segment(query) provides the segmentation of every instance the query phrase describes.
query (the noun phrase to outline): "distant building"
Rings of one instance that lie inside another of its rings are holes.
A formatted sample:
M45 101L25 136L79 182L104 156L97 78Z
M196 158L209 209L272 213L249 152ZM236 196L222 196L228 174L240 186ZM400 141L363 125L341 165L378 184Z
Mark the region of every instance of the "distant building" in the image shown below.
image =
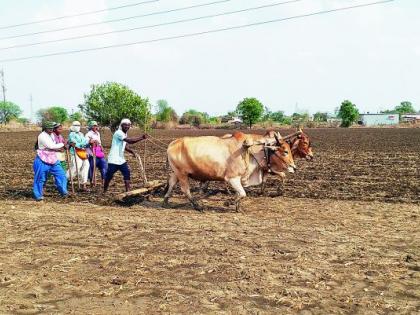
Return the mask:
M391 125L395 125L399 124L399 114L372 114L368 113L366 114L361 114L359 120L359 124L366 126L372 126Z
M401 120L405 122L420 122L420 114L404 114L401 116Z
M236 124L234 125L242 124L242 122L243 122L241 118L237 117L232 117L232 119L227 122L230 124Z
M341 118L335 117L327 117L327 122L330 123L334 123L341 124L342 120Z

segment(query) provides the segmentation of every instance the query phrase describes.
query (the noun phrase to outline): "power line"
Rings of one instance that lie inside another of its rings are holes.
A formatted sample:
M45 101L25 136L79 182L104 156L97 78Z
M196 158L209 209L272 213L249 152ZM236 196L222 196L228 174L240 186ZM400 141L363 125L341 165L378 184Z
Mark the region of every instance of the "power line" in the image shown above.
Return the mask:
M79 13L78 14L66 15L52 18L34 21L11 25L5 26L0 26L0 30L3 29L8 29L13 28L30 25L43 23L53 21L69 18L83 16L90 15L103 12L116 10L121 9L138 6L145 4L156 2L160 1L158 0L149 0L147 1L139 2L110 8L98 10Z
M3 101L5 104L6 100L6 89L7 91L4 78L4 71L2 68L0 71L0 77L1 81L0 82L2 90L3 96Z
M170 25L177 24L194 21L205 19L246 12L268 8L296 2L305 1L303 0L291 0L287 1L271 4L265 5L243 9L202 16L193 18L184 19L168 22L137 27L119 30L90 34L71 37L51 40L37 42L25 44L14 45L6 47L1 47L0 51L5 50L16 48L28 47L33 46L44 44L74 40L93 37L108 35L116 33L130 32L135 30L148 29L157 27Z
M81 28L108 23L118 22L152 16L169 13L192 9L195 8L203 7L221 3L228 2L232 0L218 0L220 1L215 1L207 3L189 6L162 11L158 11L145 14L127 17L103 21L77 25L60 28L49 30L23 34L4 37L1 37L0 40L12 39L49 33L63 31L73 29Z
M223 32L224 31L246 28L291 20L296 19L303 18L335 12L348 10L392 2L395 0L384 0L364 4L319 11L305 14L292 16L270 20L222 28L205 31L172 36L128 43L111 45L99 47L52 53L46 54L23 57L4 59L0 60L0 63L18 61L64 55L107 49L121 47L125 47L143 44L170 40L184 38L193 37L207 34Z

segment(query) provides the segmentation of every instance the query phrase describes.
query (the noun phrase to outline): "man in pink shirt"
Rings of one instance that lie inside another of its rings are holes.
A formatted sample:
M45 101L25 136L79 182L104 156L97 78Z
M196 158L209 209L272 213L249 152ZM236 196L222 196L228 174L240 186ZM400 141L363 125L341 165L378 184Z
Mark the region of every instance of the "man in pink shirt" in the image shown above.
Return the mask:
M55 143L52 137L54 122L45 122L43 126L44 131L38 136L36 156L33 165L34 175L33 190L34 198L38 201L43 200L43 188L49 173L53 174L55 181L55 185L62 196L67 196L68 193L67 188L67 180L66 175L57 158L56 152L64 149L64 143Z

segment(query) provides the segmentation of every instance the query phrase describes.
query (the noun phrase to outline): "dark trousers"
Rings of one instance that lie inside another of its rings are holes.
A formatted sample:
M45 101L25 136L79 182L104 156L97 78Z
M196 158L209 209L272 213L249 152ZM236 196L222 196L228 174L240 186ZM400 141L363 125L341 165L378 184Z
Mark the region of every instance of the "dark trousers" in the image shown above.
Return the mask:
M107 162L105 158L100 158L96 157L96 168L99 169L101 176L102 179L105 179L106 174L108 166ZM93 178L93 156L89 156L89 172L88 177L91 182Z
M113 164L110 163L109 162L108 167L105 177L106 181L110 181L113 177L116 172L119 171L121 172L125 181L130 180L130 170L128 166L127 162L121 165Z

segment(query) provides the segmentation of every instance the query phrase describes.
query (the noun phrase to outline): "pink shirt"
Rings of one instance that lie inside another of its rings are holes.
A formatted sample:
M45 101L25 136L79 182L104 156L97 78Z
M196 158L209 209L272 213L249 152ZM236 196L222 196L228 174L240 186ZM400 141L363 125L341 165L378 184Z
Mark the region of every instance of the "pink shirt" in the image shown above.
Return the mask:
M62 135L58 135L54 133L52 133L53 138L55 143L57 144L61 143L65 144L65 140L63 136ZM65 153L63 152L55 152L58 160L61 161L65 161L66 159Z
M44 131L38 137L38 147L37 154L40 159L45 163L53 165L57 163L57 155L55 151L50 151L52 150L59 149L63 147L65 145L62 143L55 143L55 142L52 135L50 135Z

